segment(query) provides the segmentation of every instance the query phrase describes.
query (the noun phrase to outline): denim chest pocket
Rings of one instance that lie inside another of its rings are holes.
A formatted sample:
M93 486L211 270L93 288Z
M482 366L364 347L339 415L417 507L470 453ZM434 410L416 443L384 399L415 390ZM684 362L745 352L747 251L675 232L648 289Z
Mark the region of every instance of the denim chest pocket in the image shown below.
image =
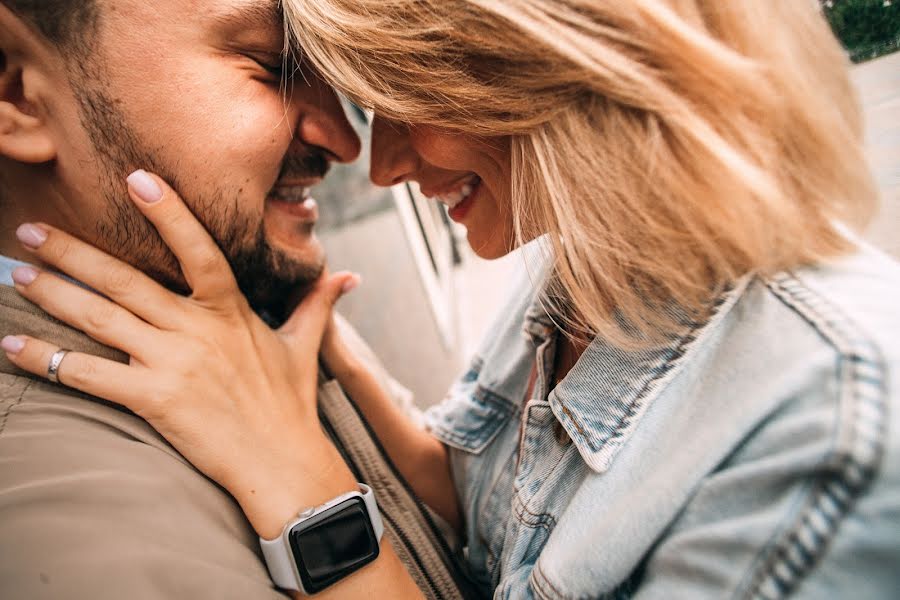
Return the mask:
M473 381L466 385L459 385L450 393L454 396L440 405L429 410L426 416L426 424L433 435L449 446L473 454L481 454L488 445L493 441L515 413L517 409L505 399L479 386Z
M455 386L444 403L429 410L426 416L426 424L433 435L453 450L450 455L453 476L465 519L469 566L474 579L487 589L494 587L507 528L509 522L517 436L516 417L520 410L503 397L477 384L477 373L470 373Z

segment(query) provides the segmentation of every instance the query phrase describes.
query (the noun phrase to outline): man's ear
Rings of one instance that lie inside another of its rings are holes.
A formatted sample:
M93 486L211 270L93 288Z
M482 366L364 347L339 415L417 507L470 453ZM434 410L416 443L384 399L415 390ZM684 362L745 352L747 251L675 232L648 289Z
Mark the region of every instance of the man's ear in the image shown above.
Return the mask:
M51 161L56 158L57 147L46 121L46 114L35 102L32 84L40 77L32 71L37 69L37 58L33 61L29 57L29 40L23 39L22 35L34 35L23 23L5 7L0 4L0 156L19 162L37 164Z

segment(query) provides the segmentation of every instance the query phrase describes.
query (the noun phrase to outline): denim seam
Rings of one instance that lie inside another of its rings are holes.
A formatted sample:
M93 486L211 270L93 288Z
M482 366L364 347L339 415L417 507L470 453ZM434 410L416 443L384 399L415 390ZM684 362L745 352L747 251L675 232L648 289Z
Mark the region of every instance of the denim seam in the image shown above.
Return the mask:
M538 562L532 569L530 579L531 586L534 590L537 596L543 600L553 600L566 598L560 591L556 589L552 582L545 576ZM546 588L549 588L550 594Z
M517 495L514 507L514 514L519 523L531 528L544 528L549 534L556 525L556 519L552 514L546 513L537 513L530 511L525 503Z
M529 515L540 519L545 516L552 520L552 526L555 527L556 521L555 517L547 513L535 513L527 509L527 503L520 495L521 489L514 484L513 491L515 501L522 506L523 511ZM565 459L568 453L573 450L569 447L562 450L559 457L553 466L543 478L546 481L554 472ZM521 519L522 514L515 515L519 521L526 525L531 525L526 521ZM536 493L527 498L529 502L536 494Z
M583 438L587 439L587 435L585 430L575 416L567 406L564 402L560 401L560 405L566 417L572 422L576 429L578 434ZM591 446L590 441L587 445Z
M800 513L809 505L809 501L813 496L813 490L815 482L808 478L798 485L799 489L790 494L786 509L772 529L773 533L768 541L756 552L751 564L751 568L745 573L735 591L733 598L747 598L748 589L752 587L753 583L759 579L758 575L754 574L754 570L761 569L758 565L764 564L766 558L779 552L779 542L782 537L788 536Z
M536 514L527 509L527 502L523 500L520 494L521 490L513 481L513 493L515 501L520 504L525 512L532 516L539 518L544 515L552 519L553 527L555 527L556 521L555 517L547 513ZM562 449L556 462L542 478L545 482L556 471L566 458L569 453L574 450L571 446ZM520 518L521 515L517 515L517 519L522 523L527 525L529 524ZM528 502L538 493L536 492L528 498ZM519 450L521 456L525 453L521 447Z
M496 393L489 389L476 384L475 399L482 404L492 406L499 412L508 414L513 412L516 407L514 403L504 396Z
M846 436L839 429L833 448L823 462L830 470L811 481L803 508L797 511L790 528L779 532L768 547L768 557L759 556L764 561L749 578L750 585L740 596L746 598L783 598L788 596L817 565L826 552L842 521L849 513L856 499L863 494L875 478L882 462L886 435L885 418L888 409L885 384L886 372L882 357L873 343L859 333L859 328L836 307L832 305L793 275L781 275L766 281L766 285L776 298L810 324L817 332L839 354L838 420L839 426L846 417ZM868 374L859 372L861 367L867 368Z

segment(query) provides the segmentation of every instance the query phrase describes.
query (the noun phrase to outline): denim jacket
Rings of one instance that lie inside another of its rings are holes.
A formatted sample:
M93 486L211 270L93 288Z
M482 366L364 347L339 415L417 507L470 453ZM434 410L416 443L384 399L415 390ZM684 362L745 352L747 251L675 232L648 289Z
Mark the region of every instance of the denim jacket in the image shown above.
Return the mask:
M465 520L466 560L485 595L497 598L637 598L641 599L764 598L900 598L900 393L896 382L900 359L900 265L864 245L854 256L770 278L748 277L721 298L711 316L668 344L628 353L595 339L568 375L552 390L546 384L553 371L555 329L541 306L532 277L525 275L469 369L446 398L425 416L429 430L451 448L451 462ZM530 374L536 364L538 378L526 403Z

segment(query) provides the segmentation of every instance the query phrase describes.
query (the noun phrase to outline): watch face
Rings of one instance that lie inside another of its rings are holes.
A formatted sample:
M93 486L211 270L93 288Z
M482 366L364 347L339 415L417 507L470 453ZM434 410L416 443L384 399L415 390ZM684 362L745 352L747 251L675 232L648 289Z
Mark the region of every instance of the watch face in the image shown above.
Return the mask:
M289 539L304 589L309 593L315 593L322 590L377 558L380 549L362 497L354 497L307 521L298 524L289 532Z

